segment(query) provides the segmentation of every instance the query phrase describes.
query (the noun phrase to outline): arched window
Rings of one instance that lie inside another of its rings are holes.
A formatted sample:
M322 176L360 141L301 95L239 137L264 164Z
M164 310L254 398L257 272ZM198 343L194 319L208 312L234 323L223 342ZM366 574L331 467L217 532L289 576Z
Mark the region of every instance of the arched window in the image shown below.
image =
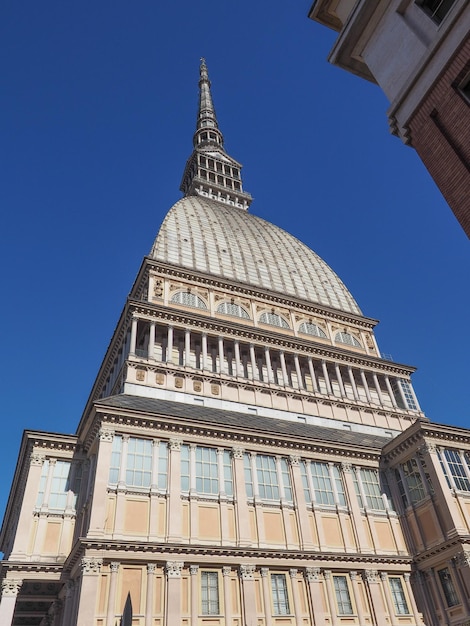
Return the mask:
M250 319L248 312L244 308L237 304L230 302L224 302L219 304L217 308L217 313L221 313L223 314L241 318L246 319Z
M191 307L203 309L207 310L207 307L204 301L198 296L192 293L185 291L181 291L174 294L171 298L171 302Z
M315 336L322 338L327 338L326 334L321 328L314 324L306 322L302 322L299 327L299 332L310 335Z
M335 336L335 342L341 343L355 347L362 348L362 346L358 339L353 335L347 332L338 332Z
M265 312L260 315L259 322L266 324L283 328L290 328L286 320L277 314L273 313Z

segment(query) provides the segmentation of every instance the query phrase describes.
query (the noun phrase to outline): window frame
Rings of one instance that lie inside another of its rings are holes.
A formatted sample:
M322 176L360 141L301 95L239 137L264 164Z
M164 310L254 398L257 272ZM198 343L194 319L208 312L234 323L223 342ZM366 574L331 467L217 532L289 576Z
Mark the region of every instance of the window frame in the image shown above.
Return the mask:
M265 324L271 326L278 328L286 329L290 329L290 325L285 318L277 313L274 313L270 311L265 311L260 314L258 319L259 323ZM280 323L276 323L275 320L278 322Z
M271 585L271 594L273 614L275 616L284 616L291 615L289 594L287 582L287 578L285 573L272 572L270 573Z
M199 295L189 291L180 290L172 294L170 298L170 304L176 304L202 310L208 310L208 307L206 303ZM190 302L193 301L194 303Z
M453 579L449 568L445 567L437 571L438 576L441 587L448 607L451 608L460 605L461 601L455 587Z
M400 576L388 576L389 587L396 615L410 615L410 612L408 604L408 600L405 592L405 588L403 584Z
M455 0L438 0L434 2L434 4L437 4L437 7L433 7L433 0L415 0L415 4L421 8L422 10L435 24L440 25L445 19L452 9L455 3ZM444 11L442 15L438 13L442 6ZM446 7L447 2L448 6Z
M349 586L348 577L346 574L333 574L333 586L335 593L335 597L338 616L350 616L355 614L352 601L352 597Z
M201 608L201 615L208 616L212 616L221 615L219 584L219 572L212 570L202 570L200 573Z

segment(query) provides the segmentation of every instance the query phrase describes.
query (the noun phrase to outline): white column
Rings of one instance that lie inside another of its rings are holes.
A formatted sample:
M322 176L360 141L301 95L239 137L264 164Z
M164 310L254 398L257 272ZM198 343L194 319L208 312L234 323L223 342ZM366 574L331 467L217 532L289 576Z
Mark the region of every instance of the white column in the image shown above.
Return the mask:
M198 626L199 600L199 581L198 577L199 567L198 565L190 565L189 569L190 573L190 582L191 592L190 596L191 610L191 620L190 622L191 626Z
M250 356L252 371L252 379L255 380L259 377L256 374L257 370L257 366L256 359L255 350L253 344L250 344L249 348L250 352Z
M13 618L17 597L23 581L19 579L4 579L2 582L2 593L0 605L0 624L3 626L11 626L13 622Z
M394 408L397 408L397 405L394 393L393 393L388 374L383 377L385 378L385 382L392 404Z
M137 325L138 321L136 317L132 317L131 330L130 352L131 355L135 355L136 348L137 330Z
M349 378L353 392L354 397L358 402L359 398L359 394L357 388L356 382L354 376L351 366L348 366L348 372Z
M106 626L115 626L116 614L116 609L115 605L116 597L116 592L117 580L120 563L118 562L110 562L110 579L108 599L107 609L107 613Z
M225 618L225 623L227 626L231 626L232 622L232 602L230 584L231 566L224 566L222 569L223 580L224 596Z
M225 368L224 347L223 339L222 337L218 337L218 342L219 364L219 371L220 373L224 373Z
M155 338L156 324L154 321L150 322L149 340L148 349L148 358L150 359L154 359L155 357Z
M357 613L358 617L358 621L360 626L364 625L365 621L364 620L364 614L362 602L362 598L358 586L357 571L350 571L349 574L351 580L351 584Z
M241 367L240 349L240 345L238 340L235 340L234 343L235 360L236 366L236 377L243 376L243 373Z
M281 369L283 380L283 385L285 386L289 386L289 380L288 378L284 351L280 351L280 359Z
M360 373L360 374L363 385L366 395L368 402L371 402L372 400L370 393L369 387L367 381L367 379L364 371L361 368Z
M83 557L81 560L82 575L78 603L78 612L76 622L77 626L86 626L95 623L96 602L98 590L98 585L100 578L100 574L102 563L102 559L93 557Z
M119 478L118 487L125 487L126 483L126 475L127 461L128 449L129 435L125 434L121 436L122 438L121 459L119 471Z
M299 359L297 354L294 354L294 362L297 376L298 386L299 389L303 389L303 379L300 366Z
M147 563L147 580L146 599L145 622L145 626L153 626L154 585L154 577L156 568L156 564L152 563Z
M384 404L382 396L382 394L377 375L374 371L372 375L375 387L377 392L379 403L383 406Z
M250 461L252 474L253 486L253 495L255 500L259 499L259 492L258 479L256 463L256 453L252 452L249 453L250 457Z
M322 599L323 595L321 588L321 578L320 568L314 567L307 567L305 570L305 577L308 583L309 595L310 613L312 617L312 623L316 626L325 626L326 622L325 617L325 613Z
M411 586L410 579L410 572L405 572L403 576L404 578L408 598L411 604L412 611L416 624L418 625L422 624L422 618L415 601L413 590Z
M208 352L207 335L208 334L204 333L202 335L202 368L203 370L207 369L207 356Z
M298 570L294 568L289 570L289 574L291 579L292 587L292 592L294 604L294 608L295 620L296 626L300 626L304 623L301 614L301 607L298 587L297 576Z
M285 502L285 491L283 479L282 474L281 463L281 459L280 455L275 457L276 466L277 478L279 489L279 493L281 502Z
M308 356L308 366L313 388L314 391L318 391L318 384L316 378L313 364L312 357Z
M243 624L252 625L257 624L256 596L254 576L255 566L250 564L251 565L240 565L240 573L242 585L242 606Z
M185 342L184 365L187 367L191 366L190 365L190 338L191 338L189 329L185 329Z
M173 326L168 326L167 337L167 345L166 362L172 363L173 343L174 335L174 331Z
M181 574L184 562L170 561L166 563L167 583L167 612L165 626L174 626L181 623Z
M332 389L330 380L327 368L326 361L321 362L323 374L325 379L325 383L327 388L327 392L332 395Z
M263 566L260 570L262 585L263 601L264 605L265 621L266 626L272 626L272 594L270 589L269 578L269 568Z
M393 625L396 621L395 610L392 599L391 594L387 573L381 571L380 576L382 582L382 586L385 597L387 608L389 615L389 623Z
M46 510L48 507L50 494L53 475L57 460L58 459L49 459L48 468L48 472L43 500L41 508Z
M340 369L339 365L335 362L335 371L338 382L340 388L340 392L342 397L346 397L346 394Z
M266 345L265 350L265 356L267 372L268 380L269 383L272 383L274 379L273 380L273 375L271 361L269 348Z
M160 440L156 439L152 439L152 459L151 482L151 491L158 491L158 474L159 458L159 454Z
M336 626L338 622L336 608L335 596L333 588L332 577L330 570L324 570L324 576L330 612L332 626Z

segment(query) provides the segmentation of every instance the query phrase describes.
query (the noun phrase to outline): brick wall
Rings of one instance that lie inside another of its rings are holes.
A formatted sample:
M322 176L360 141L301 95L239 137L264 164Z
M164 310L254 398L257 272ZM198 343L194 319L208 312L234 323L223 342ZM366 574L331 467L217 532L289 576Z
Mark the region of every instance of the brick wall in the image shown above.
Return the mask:
M470 70L470 35L423 99L419 108L414 114L409 123L411 142L444 196L466 233L470 238L470 103L459 92L456 86Z

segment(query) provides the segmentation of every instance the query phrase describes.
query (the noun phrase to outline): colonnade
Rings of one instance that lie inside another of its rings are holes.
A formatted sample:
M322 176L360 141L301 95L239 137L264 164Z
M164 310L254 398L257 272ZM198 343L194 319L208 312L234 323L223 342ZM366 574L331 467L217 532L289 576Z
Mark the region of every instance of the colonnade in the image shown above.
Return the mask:
M405 379L340 362L335 362L274 347L182 328L163 325L133 317L126 351L129 355L182 367L244 379L332 396L355 402L360 402L390 409L420 409L410 384L409 386L415 406L410 406L401 384Z

